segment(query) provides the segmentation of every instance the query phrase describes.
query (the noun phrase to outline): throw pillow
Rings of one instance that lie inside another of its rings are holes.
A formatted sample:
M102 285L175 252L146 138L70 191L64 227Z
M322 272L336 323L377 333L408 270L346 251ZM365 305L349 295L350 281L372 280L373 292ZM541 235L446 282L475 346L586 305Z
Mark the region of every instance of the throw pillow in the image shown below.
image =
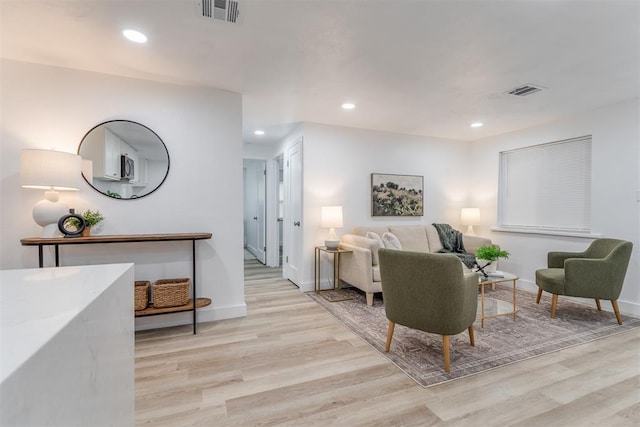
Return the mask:
M399 240L394 234L389 232L386 232L382 234L381 238L384 244L384 248L391 249L402 250L402 246Z
M370 232L367 232L365 237L368 238L375 240L380 248L384 248L385 246L379 234L374 232L368 231Z

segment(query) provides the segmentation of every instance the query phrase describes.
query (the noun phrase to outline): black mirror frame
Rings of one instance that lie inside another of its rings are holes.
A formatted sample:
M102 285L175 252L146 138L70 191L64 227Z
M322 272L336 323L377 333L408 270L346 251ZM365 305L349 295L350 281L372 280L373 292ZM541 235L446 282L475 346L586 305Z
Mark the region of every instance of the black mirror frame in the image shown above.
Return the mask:
M85 139L92 131L101 126L116 122L126 122L138 125L146 129L154 135L162 145L165 151L167 158L167 170L161 182L151 191L141 196L125 198L115 197L109 195L101 191L89 182L81 171L81 175L85 182L93 189L99 193L111 199L122 200L137 200L148 196L153 193L164 184L169 174L170 168L170 156L166 145L162 139L158 134L148 127L138 122L124 119L115 119L102 122L94 126L87 132L83 136L78 147L77 154L80 155L80 148Z

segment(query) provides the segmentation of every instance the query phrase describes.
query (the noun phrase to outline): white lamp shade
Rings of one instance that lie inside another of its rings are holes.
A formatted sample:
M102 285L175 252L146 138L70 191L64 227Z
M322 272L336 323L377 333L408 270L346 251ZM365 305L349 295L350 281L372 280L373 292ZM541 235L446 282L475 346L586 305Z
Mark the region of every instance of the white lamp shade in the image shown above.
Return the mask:
M75 154L57 151L34 149L26 149L21 151L20 180L21 187L50 190L78 190L80 185L81 157Z
M339 228L343 227L343 223L342 206L327 206L321 208L321 217L320 226L324 228Z
M461 208L461 225L480 225L480 212L479 208Z

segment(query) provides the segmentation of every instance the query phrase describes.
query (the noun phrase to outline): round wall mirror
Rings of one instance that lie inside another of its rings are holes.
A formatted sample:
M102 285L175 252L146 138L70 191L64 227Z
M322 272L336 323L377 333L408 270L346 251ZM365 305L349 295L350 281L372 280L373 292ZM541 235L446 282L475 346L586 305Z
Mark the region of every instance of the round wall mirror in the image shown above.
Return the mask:
M82 173L83 177L94 189L107 196L118 199L136 199L150 194L160 187L168 175L170 161L168 151L164 143L158 135L146 126L136 122L125 120L114 120L99 124L90 130L83 138L78 149L78 154L83 158Z

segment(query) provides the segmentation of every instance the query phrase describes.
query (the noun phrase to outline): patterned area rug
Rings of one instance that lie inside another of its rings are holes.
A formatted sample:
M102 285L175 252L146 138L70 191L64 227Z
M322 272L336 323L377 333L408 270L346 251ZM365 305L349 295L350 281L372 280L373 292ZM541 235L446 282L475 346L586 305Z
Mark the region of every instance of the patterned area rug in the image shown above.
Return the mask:
M446 373L443 368L441 336L427 333L396 325L390 352L384 352L388 322L380 294L376 294L373 307L367 307L364 293L354 288L347 288L333 292L343 293L352 299L332 302L312 292L306 294L396 365L419 384L426 387L489 370L621 332L640 327L640 319L622 315L623 326L618 325L613 312L596 310L594 301L593 306L577 304L560 297L555 320L550 318L551 297L548 293L544 295L539 305L535 303L536 294L523 291L517 291L518 311L515 322L511 315L486 319L482 329L479 321L474 322L475 338L475 347L470 346L467 331L451 337L451 373ZM487 287L485 298L494 298L498 300L511 301L511 288L504 288L498 285L494 291Z

